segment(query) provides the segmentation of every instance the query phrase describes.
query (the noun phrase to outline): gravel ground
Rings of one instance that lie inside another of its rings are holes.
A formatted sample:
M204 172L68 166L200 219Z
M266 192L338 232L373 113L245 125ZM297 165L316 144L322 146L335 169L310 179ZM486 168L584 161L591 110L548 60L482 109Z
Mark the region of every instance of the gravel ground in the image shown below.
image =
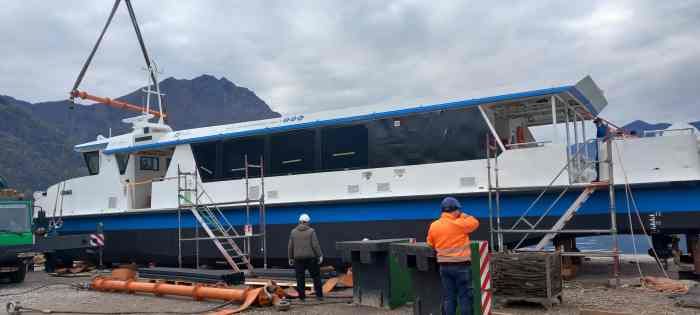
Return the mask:
M606 287L609 269L609 261L603 260L585 261L576 280L565 282L564 303L547 310L537 305L497 305L496 311L507 314L525 314L578 315L581 309L591 309L623 312L636 315L647 314L700 314L700 309L682 308L675 305L675 301L670 294L656 292L639 286L639 275L635 265L630 262L630 258L625 258L622 264L622 288L610 289ZM165 312L181 312L187 314L194 314L217 306L220 302L194 302L189 298L166 297L156 297L144 294L131 295L118 293L106 293L72 289L69 284L89 282L89 277L52 277L40 272L28 273L26 282L19 284L0 284L0 304L17 301L23 306L38 309L49 309L55 312L66 311L115 313L120 312L152 312L152 314L168 314ZM327 299L321 305L309 298L305 305L293 304L292 310L282 313L270 308L253 308L245 314L359 314L366 315L385 314L389 315L412 314L411 306L406 306L392 311L348 304L347 299ZM644 260L642 266L644 275L658 275L659 271L655 267L653 261ZM44 285L51 285L27 293L15 295Z
M622 255L621 260L621 287L613 290L606 285L610 274L611 259L596 259L583 262L575 280L565 282L563 297L564 301L562 305L556 306L548 310L536 305L497 305L496 310L509 314L517 314L578 315L581 309L597 310L639 315L654 315L677 314L681 315L700 314L700 309L676 307L672 294L658 292L640 286L639 275L634 256ZM643 276L663 276L652 258L648 256L639 256ZM697 285L693 281L688 281L688 285ZM674 273L670 271L669 276L674 277Z

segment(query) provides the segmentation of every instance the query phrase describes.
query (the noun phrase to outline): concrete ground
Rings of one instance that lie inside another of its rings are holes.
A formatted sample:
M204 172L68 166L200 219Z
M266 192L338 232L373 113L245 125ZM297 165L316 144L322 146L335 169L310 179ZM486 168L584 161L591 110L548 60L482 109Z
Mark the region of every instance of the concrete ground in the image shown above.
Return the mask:
M74 289L71 285L89 282L90 277L53 277L41 272L31 272L24 283L18 284L0 284L0 310L9 302L19 302L21 306L34 309L49 310L60 315L63 312L98 312L107 314L133 312L146 312L150 314L172 314L177 311L186 314L197 314L222 304L218 301L206 301L196 302L189 298L171 297L157 297L146 294L136 294L110 293ZM319 302L310 297L305 303L294 302L290 311L284 312L278 312L269 307L262 308L258 307L251 309L244 314L329 314L350 315L361 314L365 315L386 314L398 315L403 314L411 314L411 308L407 306L396 310L385 310L368 307L351 305L348 298L340 298L336 299L328 298L323 302ZM35 288L40 288L30 292L25 292Z
M107 293L83 290L77 290L69 285L89 282L89 277L70 278L52 277L40 272L31 272L23 284L0 284L0 308L8 302L18 301L23 306L36 309L49 310L59 314L61 311L115 313L134 312L148 312L152 314L172 314L177 311L186 314L195 314L219 305L219 302L195 302L188 298L160 297L144 294ZM576 280L565 282L564 303L548 310L536 305L497 305L496 311L505 314L540 314L561 315L566 314L579 315L582 309L588 309L612 311L638 315L647 314L700 314L700 309L676 307L672 294L661 293L639 286L639 273L632 257L624 257L622 263L622 288L611 289L606 286L610 261L601 259L584 262ZM305 304L293 304L291 310L286 312L278 312L271 308L253 308L245 314L348 314L376 315L413 314L410 305L394 310L386 310L352 305L345 299L327 299L321 304L309 298ZM642 272L646 275L660 275L652 260L644 258L642 262ZM40 287L30 292L25 292Z

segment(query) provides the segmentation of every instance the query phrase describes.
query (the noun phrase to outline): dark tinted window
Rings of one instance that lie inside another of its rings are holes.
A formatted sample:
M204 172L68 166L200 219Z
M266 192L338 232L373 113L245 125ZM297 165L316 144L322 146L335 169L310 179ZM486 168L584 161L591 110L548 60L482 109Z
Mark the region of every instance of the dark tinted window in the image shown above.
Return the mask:
M247 153L250 164L259 164L261 155L265 156L266 173L273 176L347 169L375 168L480 159L485 157L485 136L488 132L488 128L477 108L439 111L365 122L357 125L325 127L318 130L304 130L239 139L192 144L192 149L202 181L210 181L243 178L244 173L232 170L243 168L243 158ZM259 169L249 168L251 178L259 176Z
M264 149L265 143L264 138L245 138L243 139L238 139L228 140L223 142L223 150L222 154L223 158L223 177L227 179L236 179L243 178L245 174L243 169L245 164L244 160L247 155L249 165L250 164L258 165L262 156L264 155ZM249 177L260 177L260 168L249 168Z
M141 156L139 160L140 171L141 170L158 171L159 169L159 159L158 157L146 156Z
M322 168L325 170L335 170L365 168L368 166L368 131L366 125L354 125L356 126L338 127L331 127L322 129Z
M488 128L485 123L477 108L433 112L367 122L366 125L369 131L369 167L385 167L466 160L481 159L485 157L485 148L484 143Z
M270 135L270 171L272 175L285 175L290 174L305 173L314 171L315 163L315 130L303 130L286 133Z
M122 175L125 174L126 169L128 165L129 158L129 154L125 153L116 153L115 156L116 160L118 164L119 173Z
M95 175L99 173L99 168L100 164L99 157L99 152L97 151L94 151L90 152L86 152L83 154L89 174L91 175Z
M219 142L206 142L204 143L197 143L191 145L192 149L196 162L197 167L200 175L203 181L208 181L215 180L217 176L217 149Z

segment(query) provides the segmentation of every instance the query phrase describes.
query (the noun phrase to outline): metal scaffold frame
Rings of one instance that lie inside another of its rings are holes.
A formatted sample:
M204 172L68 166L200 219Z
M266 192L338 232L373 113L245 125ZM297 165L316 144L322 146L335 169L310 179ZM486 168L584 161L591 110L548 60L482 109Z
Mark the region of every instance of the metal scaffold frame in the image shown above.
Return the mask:
M491 135L487 135L486 147L487 169L490 237L493 250L502 252L507 250L504 239L504 234L519 234L523 235L512 250L521 250L520 246L524 244L531 234L543 234L542 238L535 246L534 250L542 250L557 234L578 235L600 235L609 234L612 238L612 248L610 252L561 252L562 256L579 256L586 255L613 258L612 273L615 283L619 286L620 280L619 270L620 266L613 169L613 152L612 148L614 137L610 136L604 139L585 140L584 118L564 104L563 109L566 126L566 139L567 161L565 165L549 183L529 206L509 228L502 228L501 201L502 193L522 191L522 188L503 188L499 182L499 147L492 146ZM566 229L564 225L571 220L582 205L595 190L601 188L608 188L610 222L608 228L592 229ZM543 220L563 197L573 187L584 188L580 195L551 227L539 228ZM529 212L555 184L565 171L569 178L568 184L563 186L555 199L533 223L527 219ZM601 178L604 168L607 172L607 178L603 180L584 183L578 180L581 172L590 167L596 167ZM571 142L569 130L569 120L573 117L575 151L570 153ZM586 161L582 156L589 157L589 144L597 146L598 152L595 159ZM557 99L553 95L551 99L552 105L553 123L556 127L556 105ZM581 118L581 141L579 141L579 134L576 130L577 118ZM530 186L527 190L534 189ZM605 154L603 159L601 152ZM496 239L494 244L494 233Z
M215 202L212 197L204 188L197 171L187 172L181 170L178 164L178 264L181 268L183 264L183 242L195 241L195 269L200 267L200 240L212 241L234 271L241 271L241 266L250 271L253 269L251 262L253 251L252 238L261 238L259 243L263 261L263 268L267 269L267 249L266 216L264 176L264 162L261 155L258 165L249 163L248 156L244 155L244 167L229 170L233 172L242 172L245 191L245 199L237 201ZM245 210L245 223L243 227L244 233L240 234L225 215L220 206L237 206L241 208L233 211ZM185 236L183 232L183 210L189 210L195 219L194 230L191 236ZM251 169L259 169L259 183L257 197L251 198ZM255 213L253 207L257 207L258 231L254 233L254 227L252 217ZM203 236L200 230L204 231Z

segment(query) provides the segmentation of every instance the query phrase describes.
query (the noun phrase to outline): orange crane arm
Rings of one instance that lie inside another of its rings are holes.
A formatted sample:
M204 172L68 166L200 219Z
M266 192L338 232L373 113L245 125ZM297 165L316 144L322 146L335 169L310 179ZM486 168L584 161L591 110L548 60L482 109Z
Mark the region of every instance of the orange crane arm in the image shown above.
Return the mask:
M122 109L138 112L144 112L145 108L141 106L128 103L123 101L115 100L109 98L96 96L83 91L74 90L70 93L72 98L78 97L79 98L93 101L117 108ZM161 117L165 118L166 114L162 114L157 111L149 109L147 112L157 117Z

